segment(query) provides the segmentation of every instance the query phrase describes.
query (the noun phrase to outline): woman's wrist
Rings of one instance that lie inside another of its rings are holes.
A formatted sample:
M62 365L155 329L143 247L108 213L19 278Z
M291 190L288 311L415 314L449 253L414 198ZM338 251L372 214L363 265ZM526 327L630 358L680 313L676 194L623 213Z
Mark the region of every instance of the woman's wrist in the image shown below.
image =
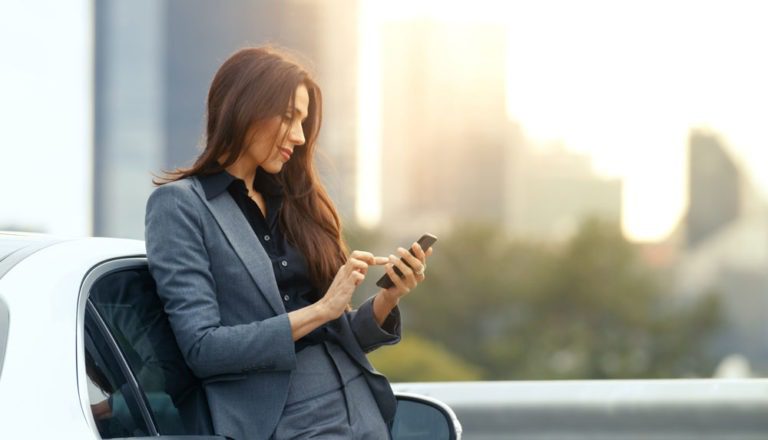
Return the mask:
M333 314L331 310L322 299L309 306L313 309L313 314L320 320L322 325L334 319Z
M373 311L374 317L380 327L388 317L392 311L399 303L399 297L390 293L385 289L380 289L376 295L373 302Z
M399 304L400 297L396 294L392 293L392 291L388 289L383 289L382 287L376 295L377 297L382 299L390 308L393 308Z
M318 302L288 313L288 318L290 323L293 341L296 341L333 319L331 311L323 301Z

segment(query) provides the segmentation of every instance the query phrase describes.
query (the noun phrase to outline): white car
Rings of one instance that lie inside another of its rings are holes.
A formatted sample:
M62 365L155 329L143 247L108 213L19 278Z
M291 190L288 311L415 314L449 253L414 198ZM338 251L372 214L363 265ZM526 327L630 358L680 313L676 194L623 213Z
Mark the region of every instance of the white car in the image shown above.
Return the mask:
M154 289L154 282L148 272L143 241L102 238L65 239L41 235L0 233L0 439L88 439L111 438L222 439L211 434L210 417L201 384L188 370L176 345ZM436 399L403 392L397 394L398 409L393 431L393 439L460 439L461 427L452 410Z

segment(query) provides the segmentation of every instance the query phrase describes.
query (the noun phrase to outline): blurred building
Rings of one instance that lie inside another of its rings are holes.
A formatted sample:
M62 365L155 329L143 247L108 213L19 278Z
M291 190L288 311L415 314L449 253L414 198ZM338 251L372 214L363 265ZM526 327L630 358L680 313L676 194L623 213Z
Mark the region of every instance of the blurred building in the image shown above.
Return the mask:
M687 248L694 248L734 221L739 215L741 196L741 175L734 162L725 151L721 142L715 135L704 131L696 130L689 135L689 209L686 218L686 226Z
M768 206L730 154L721 139L713 133L697 130L691 133L689 141L690 206L682 227L684 237L676 270L677 289L685 296L696 296L710 292L716 293L720 299L724 321L712 349L714 355L722 359L733 354L744 356L761 374L768 374L768 274Z
M320 164L321 173L343 216L351 218L354 212L354 176L357 106L355 85L357 76L357 13L355 1L335 0L231 0L224 2L201 0L102 0L95 3L95 32L94 235L142 238L145 201L152 190L152 173L189 165L200 151L207 91L216 69L234 51L245 46L272 43L304 55L324 91L324 126L321 132L320 148L328 160Z
M621 181L614 179L602 179L595 176L588 158L561 150L532 150L519 126L509 121L506 112L506 29L501 25L404 21L385 24L381 38L382 56L382 221L386 228L414 235L426 227L436 231L462 221L494 223L504 228L512 235L541 239L560 239L572 233L586 217L598 217L621 223Z
M507 231L511 236L556 241L569 238L587 218L595 218L612 223L620 228L622 200L622 183L620 179L599 177L595 174L589 156L566 151L561 145L550 145L536 148L529 145L524 141L521 133L512 137L514 141L508 168L508 185L505 224Z
M432 21L401 21L384 24L381 37L382 94L382 223L385 228L415 235L427 228L435 232L452 221L471 220L500 223L503 219L505 149L507 121L505 106L505 83L506 35L503 27L484 24L441 23Z

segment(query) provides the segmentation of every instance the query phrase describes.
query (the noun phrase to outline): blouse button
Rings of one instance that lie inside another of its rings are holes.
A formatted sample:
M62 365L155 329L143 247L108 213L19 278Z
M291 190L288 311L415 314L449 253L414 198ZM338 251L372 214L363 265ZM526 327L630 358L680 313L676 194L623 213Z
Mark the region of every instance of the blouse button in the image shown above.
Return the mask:
M288 263L286 260L283 260L281 263L283 267L287 267Z
M286 302L289 301L290 298L289 295L285 295L283 298Z
M265 241L269 241L270 240L270 236L269 235L265 235L264 238Z

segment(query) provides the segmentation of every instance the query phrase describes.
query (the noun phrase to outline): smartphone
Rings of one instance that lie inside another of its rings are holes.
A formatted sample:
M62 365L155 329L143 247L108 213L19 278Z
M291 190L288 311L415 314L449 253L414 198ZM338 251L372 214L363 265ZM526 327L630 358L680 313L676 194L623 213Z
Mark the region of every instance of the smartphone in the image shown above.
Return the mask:
M425 252L437 241L437 237L428 233L423 234L417 241L417 242L421 247L424 252ZM387 289L394 287L394 284L390 278L388 274L385 273L376 283L376 285L382 288ZM393 268L396 274L402 278L403 276L402 272L397 268L399 267L395 266ZM409 252L413 255L415 255L412 249L409 246ZM406 265L411 266L406 262L404 261ZM401 257L401 261L404 259Z

